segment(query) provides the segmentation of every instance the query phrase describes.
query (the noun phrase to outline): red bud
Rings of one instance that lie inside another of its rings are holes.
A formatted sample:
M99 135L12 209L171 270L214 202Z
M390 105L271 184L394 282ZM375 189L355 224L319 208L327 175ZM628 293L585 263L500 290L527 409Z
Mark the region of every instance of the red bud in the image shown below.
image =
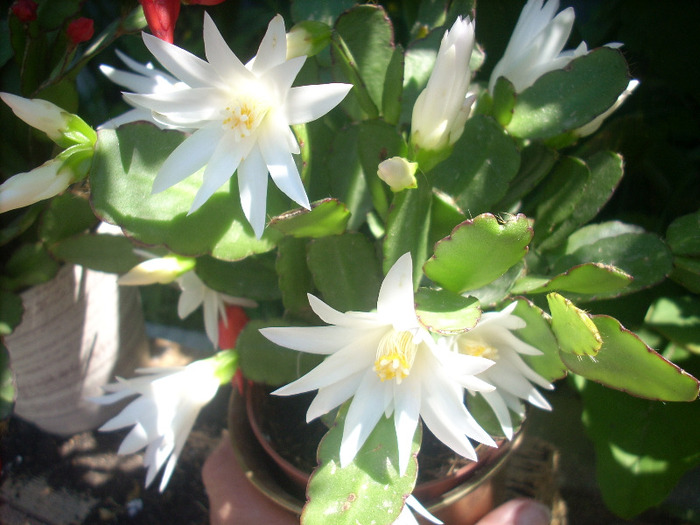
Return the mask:
M76 45L91 39L94 33L94 23L92 19L81 17L70 22L67 28L67 33L68 37L73 44Z
M16 0L11 6L10 8L12 12L21 22L26 23L33 21L37 18L37 10L38 6L36 2L32 0Z
M235 347L238 336L248 321L248 317L240 306L230 305L226 305L226 320L222 319L219 320L219 337L218 345L221 350L236 348Z
M169 43L174 43L174 30L180 11L180 0L139 0L149 27L153 35Z

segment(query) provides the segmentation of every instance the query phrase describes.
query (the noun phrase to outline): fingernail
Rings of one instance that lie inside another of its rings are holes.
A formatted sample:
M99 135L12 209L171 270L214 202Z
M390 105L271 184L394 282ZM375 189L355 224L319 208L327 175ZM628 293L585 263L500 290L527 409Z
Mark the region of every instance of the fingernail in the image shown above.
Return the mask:
M549 508L539 502L531 501L526 504L521 506L516 515L515 520L515 525L549 525L551 520L551 514Z

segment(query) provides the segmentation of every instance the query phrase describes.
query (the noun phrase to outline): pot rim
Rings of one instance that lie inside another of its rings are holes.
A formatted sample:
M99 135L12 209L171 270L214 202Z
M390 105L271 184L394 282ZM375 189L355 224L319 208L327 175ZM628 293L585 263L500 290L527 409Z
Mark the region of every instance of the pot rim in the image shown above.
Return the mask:
M305 500L293 494L284 484L283 477L290 474L284 472L282 467L276 463L256 436L249 419L246 398L233 388L229 402L228 421L229 433L233 448L234 454L246 477L260 492L273 502L298 516L301 515ZM520 431L500 454L494 454L486 460L484 466L478 469L475 477L468 479L435 498L421 502L430 512L434 513L453 504L493 477L501 468L523 439ZM423 485L435 483L431 481ZM494 451L501 451L500 447ZM281 457L285 463L289 463ZM294 469L294 465L288 464Z

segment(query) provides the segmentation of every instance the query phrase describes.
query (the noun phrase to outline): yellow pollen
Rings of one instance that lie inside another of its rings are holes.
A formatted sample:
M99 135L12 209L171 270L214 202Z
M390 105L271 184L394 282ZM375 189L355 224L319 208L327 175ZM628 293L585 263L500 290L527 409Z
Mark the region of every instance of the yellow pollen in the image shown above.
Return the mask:
M224 128L232 130L235 134L236 142L253 134L268 112L271 107L262 99L249 96L240 96L231 104L225 108L225 117L222 122Z
M481 341L476 341L463 338L459 338L457 345L460 353L473 356L486 358L494 361L498 361L499 353L497 349Z
M376 358L374 365L374 369L381 381L395 379L398 384L409 375L412 366L415 358L417 345L413 342L414 338L413 334L407 331L398 331L390 330L380 341L377 349Z

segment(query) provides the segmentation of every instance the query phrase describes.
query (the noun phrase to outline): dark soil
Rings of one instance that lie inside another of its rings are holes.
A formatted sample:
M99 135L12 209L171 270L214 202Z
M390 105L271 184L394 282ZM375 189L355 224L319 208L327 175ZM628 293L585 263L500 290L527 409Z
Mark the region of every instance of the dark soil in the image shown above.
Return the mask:
M1 440L2 484L9 478L18 481L40 478L46 481L49 490L65 489L74 494L98 501L84 519L83 524L208 524L208 502L201 479L201 468L206 458L218 441L225 426L230 388L221 388L214 400L202 410L165 491L161 494L158 490L160 479L159 475L148 489L144 488L145 472L137 456L116 456L116 450L129 429L113 432L85 432L66 438L52 436L15 417L4 423Z

